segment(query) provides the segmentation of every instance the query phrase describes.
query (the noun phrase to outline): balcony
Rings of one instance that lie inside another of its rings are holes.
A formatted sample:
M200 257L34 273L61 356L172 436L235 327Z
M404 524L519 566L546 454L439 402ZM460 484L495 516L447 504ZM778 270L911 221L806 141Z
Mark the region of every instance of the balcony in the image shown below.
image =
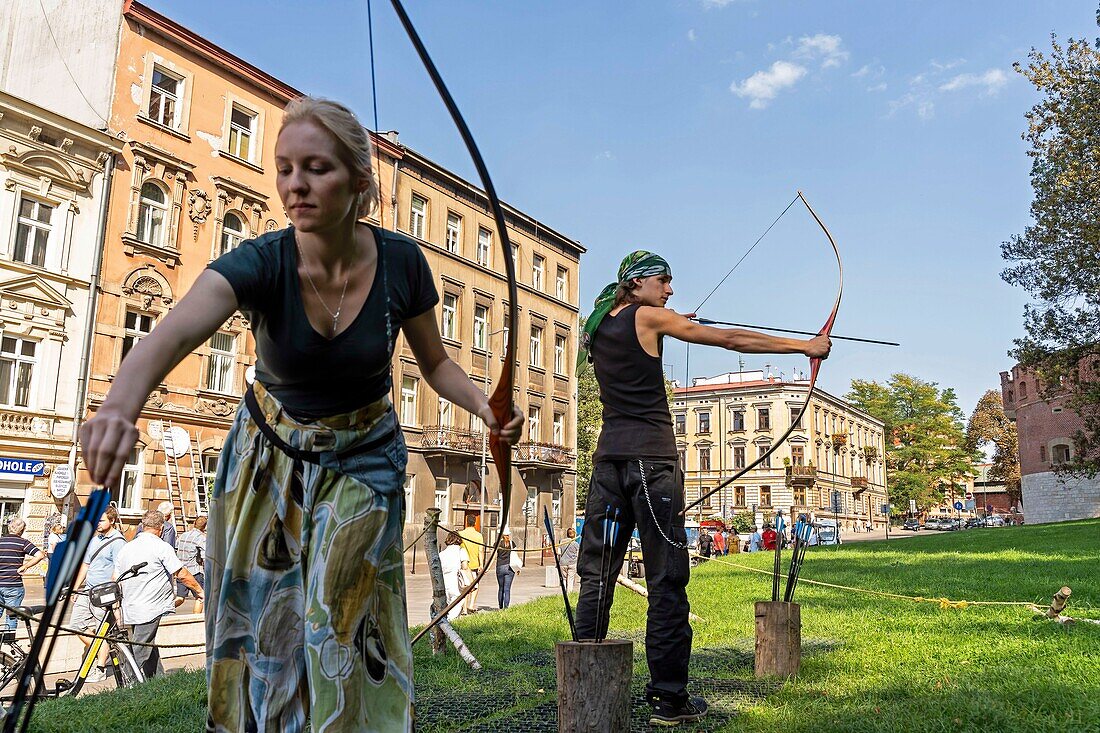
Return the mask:
M482 444L482 433L448 427L433 425L424 427L421 436L420 447L430 454L442 454L463 456L472 459L481 454Z
M539 464L555 466L567 466L572 464L574 458L565 447L557 444L536 442L523 442L517 444L514 449L514 459L517 464Z
M851 487L858 489L864 489L868 488L868 479L865 477L852 476L851 479Z
M817 475L817 468L811 465L807 466L799 465L785 465L786 475L786 482L788 486L798 485L808 487L814 485Z
M55 429L53 416L45 416L32 413L0 411L0 433L29 436L45 436L53 433Z

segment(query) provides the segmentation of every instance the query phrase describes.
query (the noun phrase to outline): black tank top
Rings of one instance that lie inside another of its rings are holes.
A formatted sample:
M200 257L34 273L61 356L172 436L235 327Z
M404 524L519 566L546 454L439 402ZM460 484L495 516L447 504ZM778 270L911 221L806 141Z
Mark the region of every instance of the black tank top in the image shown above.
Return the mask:
M636 327L637 304L630 304L614 316L608 314L601 322L592 339L591 351L603 409L603 424L593 460L607 460L645 458L677 458L674 434L666 395L662 360L647 353L639 343ZM658 351L662 351L662 342L658 340Z

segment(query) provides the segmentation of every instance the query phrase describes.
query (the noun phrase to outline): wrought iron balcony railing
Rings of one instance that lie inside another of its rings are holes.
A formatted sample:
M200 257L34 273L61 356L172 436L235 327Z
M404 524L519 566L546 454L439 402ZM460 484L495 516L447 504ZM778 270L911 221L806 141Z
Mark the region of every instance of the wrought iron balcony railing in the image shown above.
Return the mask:
M565 447L557 444L537 442L523 442L515 445L515 461L523 463L547 463L561 465L567 465L573 462L573 457Z
M420 444L422 448L431 448L473 453L482 451L482 434L478 432L434 425L431 426L424 426Z

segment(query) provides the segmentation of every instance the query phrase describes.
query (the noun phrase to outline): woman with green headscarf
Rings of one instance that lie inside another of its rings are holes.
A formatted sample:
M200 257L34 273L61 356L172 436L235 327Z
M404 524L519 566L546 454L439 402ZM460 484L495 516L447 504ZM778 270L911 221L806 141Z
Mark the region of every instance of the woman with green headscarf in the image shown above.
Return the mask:
M826 335L806 340L776 337L752 331L703 326L665 307L673 293L671 268L665 259L651 252L637 251L623 259L616 281L603 288L584 327L577 369L593 364L603 406L603 424L594 456L578 565L581 588L577 611L577 632L580 639L602 639L606 634L614 587L633 530L636 526L644 555L649 602L646 649L651 678L645 693L652 708L651 723L672 725L702 718L708 708L704 701L687 693L688 667L692 635L686 589L690 569L682 511L685 505L683 482L666 394L662 360L663 337L670 336L691 343L717 346L744 353L804 354L812 358L826 358L832 345Z

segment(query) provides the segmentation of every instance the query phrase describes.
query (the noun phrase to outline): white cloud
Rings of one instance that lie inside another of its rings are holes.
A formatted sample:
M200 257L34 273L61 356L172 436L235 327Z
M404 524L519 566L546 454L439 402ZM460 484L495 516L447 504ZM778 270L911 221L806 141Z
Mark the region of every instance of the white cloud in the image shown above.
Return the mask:
M604 150L594 156L594 160L610 160L614 159L614 154L609 150Z
M718 9L723 8L737 1L738 0L702 0L703 9Z
M931 66L938 71L945 71L962 65L966 63L966 59L957 59L945 62L941 62L934 60L930 61Z
M887 82L881 82L865 88L867 92L881 92L887 89Z
M922 90L918 92L910 92L897 99L889 101L889 116L892 116L898 112L907 108L911 108L915 109L918 116L923 120L931 119L935 114L935 107L934 102L928 94Z
M792 86L808 73L805 67L788 61L775 61L768 70L758 71L741 82L734 82L730 87L731 92L740 97L750 99L750 109L764 109L775 98L779 91Z
M879 64L866 64L850 75L854 78L861 78L876 79L881 77L885 72L885 67Z
M804 36L799 39L794 55L799 58L812 59L821 59L823 68L828 68L838 66L849 58L849 52L843 49L843 42L840 36L820 33L813 36Z
M695 42L697 39L696 33L693 29L689 29L687 33L687 39L691 42Z
M983 95L995 95L1008 81L1008 76L1003 70L994 68L988 70L981 74L967 73L957 75L945 83L939 86L939 91L957 91L972 87L981 87Z

